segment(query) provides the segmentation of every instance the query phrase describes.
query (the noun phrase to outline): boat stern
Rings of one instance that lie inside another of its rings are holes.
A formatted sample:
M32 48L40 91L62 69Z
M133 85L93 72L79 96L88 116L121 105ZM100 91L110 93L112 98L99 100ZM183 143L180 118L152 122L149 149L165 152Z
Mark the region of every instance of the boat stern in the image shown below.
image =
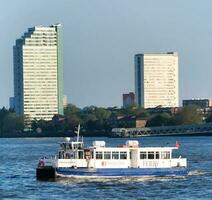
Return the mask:
M56 175L56 171L54 167L46 166L47 167L43 166L45 167L37 167L36 170L36 176L37 180L42 180L55 179Z
M37 180L42 180L55 179L56 175L56 170L53 164L54 163L49 160L45 159L41 159L40 161L39 159L38 165L36 169L36 176Z

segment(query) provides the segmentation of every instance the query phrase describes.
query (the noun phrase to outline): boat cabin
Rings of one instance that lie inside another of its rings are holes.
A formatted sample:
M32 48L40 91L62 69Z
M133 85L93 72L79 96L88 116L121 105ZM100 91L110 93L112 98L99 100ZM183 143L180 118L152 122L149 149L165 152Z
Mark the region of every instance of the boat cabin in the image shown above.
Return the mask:
M61 148L59 151L59 160L63 163L68 163L73 162L75 167L94 167L92 168L99 167L97 168L106 167L112 167L117 168L121 166L127 168L154 167L158 166L162 167L166 167L168 165L181 165L183 164L176 164L177 160L172 158L172 151L177 147L139 147L139 142L134 140L127 141L125 145L114 147L106 147L106 146L104 141L94 141L92 146L88 148L84 148L83 142L79 141L65 142L61 144Z

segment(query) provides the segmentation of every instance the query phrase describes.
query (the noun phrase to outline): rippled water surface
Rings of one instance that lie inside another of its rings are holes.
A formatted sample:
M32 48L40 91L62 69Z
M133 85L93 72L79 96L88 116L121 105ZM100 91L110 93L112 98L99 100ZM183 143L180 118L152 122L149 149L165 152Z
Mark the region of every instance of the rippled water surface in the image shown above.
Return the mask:
M54 182L45 182L37 181L35 175L35 169L39 158L43 156L50 156L56 154L58 147L58 142L62 141L62 138L44 138L40 139L36 138L16 139L0 139L0 199L72 199L123 199L198 199L212 199L212 137L146 137L138 139L142 146L161 146L174 145L176 140L182 144L181 149L174 155L178 156L181 155L188 158L188 163L190 172L188 176L183 178L150 178L128 179L112 179L108 180L102 179L97 179L93 180L87 179L60 179ZM90 145L94 139L105 140L107 145L112 146L124 143L126 139L102 138L85 138L86 145Z

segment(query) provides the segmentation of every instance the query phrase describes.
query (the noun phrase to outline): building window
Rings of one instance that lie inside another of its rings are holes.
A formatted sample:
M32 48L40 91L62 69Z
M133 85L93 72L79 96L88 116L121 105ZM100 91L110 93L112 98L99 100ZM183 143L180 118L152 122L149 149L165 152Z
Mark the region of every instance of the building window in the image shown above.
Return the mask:
M83 159L84 155L83 156L83 151L78 151L78 159Z

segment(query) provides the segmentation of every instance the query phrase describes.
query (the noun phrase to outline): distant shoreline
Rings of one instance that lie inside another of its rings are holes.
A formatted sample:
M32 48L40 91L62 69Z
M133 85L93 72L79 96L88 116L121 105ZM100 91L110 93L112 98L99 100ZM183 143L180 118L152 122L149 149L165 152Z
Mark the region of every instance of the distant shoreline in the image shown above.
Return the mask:
M55 137L74 137L75 135L75 133L73 132L61 133L48 133L42 132L44 133L27 132L23 132L21 133L17 133L7 134L9 133L0 134L0 138L41 138L50 137L48 138ZM82 136L85 137L110 137L111 135L111 133L110 132L100 131L88 131L90 132L86 132L82 133Z
M138 136L136 137L122 137L114 136L110 133L100 132L101 131L97 132L95 130L94 134L93 132L85 133L81 136L86 137L102 137L119 138L129 138L133 139L143 137L180 137L195 137L208 136L212 136L212 133L207 133L189 134L176 134L158 135ZM25 132L20 135L20 133L17 135L8 134L0 135L0 138L52 138L69 137L73 137L76 135L72 133L56 133L58 134L46 133L41 134L35 133L31 133L33 132L27 133Z

